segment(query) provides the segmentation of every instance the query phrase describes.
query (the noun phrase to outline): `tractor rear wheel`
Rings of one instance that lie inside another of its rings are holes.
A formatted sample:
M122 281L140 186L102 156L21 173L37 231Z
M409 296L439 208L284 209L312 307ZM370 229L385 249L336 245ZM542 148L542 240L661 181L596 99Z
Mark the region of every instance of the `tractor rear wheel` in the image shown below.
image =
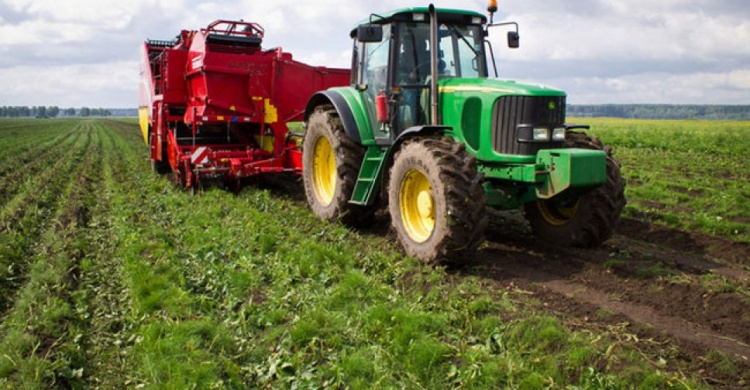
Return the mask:
M611 237L620 218L621 212L626 202L624 195L625 182L621 175L619 162L612 157L611 149L602 145L598 138L588 136L584 133L568 132L566 136L566 147L602 150L606 151L606 183L598 188L575 199L569 199L565 201L554 199L534 201L525 205L525 215L531 226L533 233L544 240L560 246L593 247L599 245Z
M474 157L467 153L463 145L446 138L415 138L407 141L396 154L390 174L388 190L389 208L393 227L407 254L418 258L427 263L459 260L477 249L484 239L484 232L488 220L485 212L486 198L482 183L482 176L477 170Z
M363 147L350 139L346 134L340 119L334 107L329 105L316 107L309 119L303 142L303 179L307 201L314 213L325 220L341 220L344 224L357 227L371 223L377 206L360 206L349 203L359 172L365 151Z

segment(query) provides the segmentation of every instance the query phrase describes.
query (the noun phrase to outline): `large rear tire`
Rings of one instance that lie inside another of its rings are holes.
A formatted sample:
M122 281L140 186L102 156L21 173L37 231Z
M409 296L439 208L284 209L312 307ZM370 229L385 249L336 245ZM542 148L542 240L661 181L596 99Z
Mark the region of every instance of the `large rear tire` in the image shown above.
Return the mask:
M563 202L554 198L549 200L539 200L525 205L525 215L531 226L533 233L546 241L560 246L593 247L599 245L611 237L619 221L621 212L626 203L624 192L625 182L621 175L619 162L612 157L611 149L602 145L598 138L588 136L584 133L568 132L567 136L566 147L602 150L606 152L606 183L594 190L577 198Z
M346 134L340 119L334 107L329 105L324 105L316 108L309 119L303 142L303 179L306 197L312 211L321 218L327 220L339 220L349 226L360 227L371 222L377 207L375 205L363 207L349 203L355 186L365 151L364 147L351 140Z
M485 211L486 197L482 184L482 176L477 170L475 159L465 151L464 146L447 138L415 138L406 142L396 154L390 174L388 190L389 208L393 226L406 253L428 263L447 261L454 262L471 255L484 240L484 232L488 220Z

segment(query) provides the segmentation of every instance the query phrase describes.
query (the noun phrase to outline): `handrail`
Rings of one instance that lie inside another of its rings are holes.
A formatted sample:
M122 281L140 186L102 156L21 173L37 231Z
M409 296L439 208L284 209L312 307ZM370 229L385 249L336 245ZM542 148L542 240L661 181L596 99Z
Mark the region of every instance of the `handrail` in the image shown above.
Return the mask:
M260 38L264 38L264 31L263 27L256 23L240 21L216 20L207 26L207 28L203 30L210 33L212 32L225 35L236 36L240 36Z

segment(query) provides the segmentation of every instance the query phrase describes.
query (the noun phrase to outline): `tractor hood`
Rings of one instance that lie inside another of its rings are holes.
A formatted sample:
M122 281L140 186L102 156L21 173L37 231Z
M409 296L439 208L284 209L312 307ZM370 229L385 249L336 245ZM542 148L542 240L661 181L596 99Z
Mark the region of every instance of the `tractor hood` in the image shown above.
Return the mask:
M452 93L472 95L481 94L488 94L496 96L503 95L528 96L566 96L565 92L551 87L539 84L525 83L508 80L504 80L481 78L448 78L439 80L439 88L441 93Z

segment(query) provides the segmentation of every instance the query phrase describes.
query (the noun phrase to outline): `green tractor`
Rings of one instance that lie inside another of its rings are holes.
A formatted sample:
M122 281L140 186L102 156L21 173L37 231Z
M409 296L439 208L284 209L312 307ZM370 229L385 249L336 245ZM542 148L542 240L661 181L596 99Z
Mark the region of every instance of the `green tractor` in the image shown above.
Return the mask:
M611 236L625 203L624 184L618 163L597 139L573 130L589 127L565 124L565 92L547 87L488 78L487 51L495 60L486 38L493 26L516 26L507 36L510 48L518 47L518 26L514 23L492 23L492 16L497 7L490 4L490 19L477 12L429 7L400 9L383 15L372 15L351 31L354 42L351 85L318 92L309 101L306 110L306 131L303 143L303 176L306 195L312 211L325 220L339 220L354 227L372 222L375 211L387 202L392 224L406 253L427 262L459 260L482 244L488 220L486 206L503 210L523 208L533 232L545 242L584 247L596 246Z

